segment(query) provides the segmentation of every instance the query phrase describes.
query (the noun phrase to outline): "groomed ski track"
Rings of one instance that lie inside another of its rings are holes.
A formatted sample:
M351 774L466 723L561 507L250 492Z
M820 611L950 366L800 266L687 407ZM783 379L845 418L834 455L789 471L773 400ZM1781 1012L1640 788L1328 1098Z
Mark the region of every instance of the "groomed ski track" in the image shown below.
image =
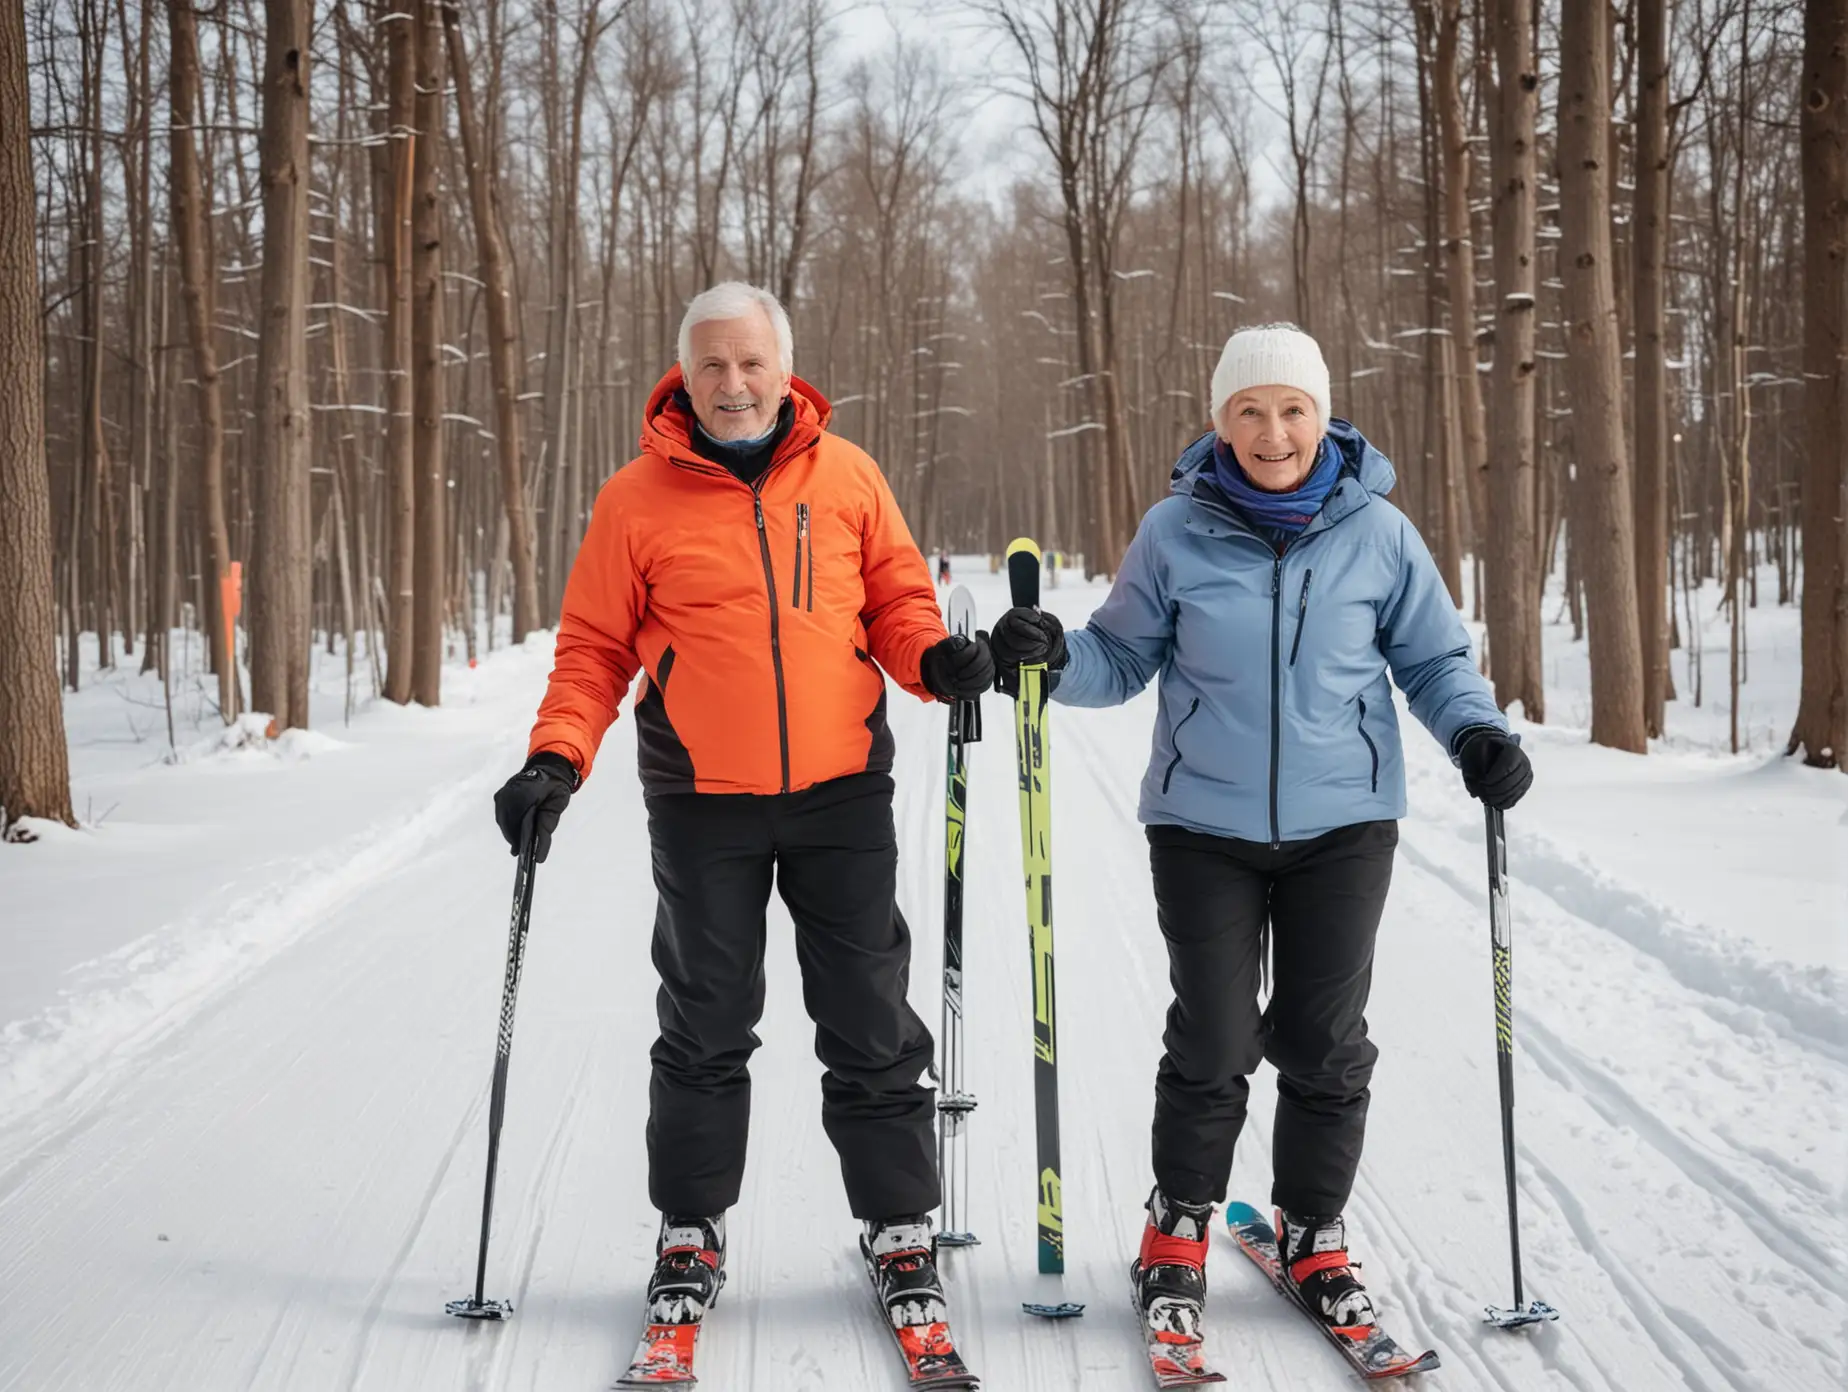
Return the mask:
M441 1313L472 1281L511 865L487 815L490 791L516 765L538 690L529 680L494 692L410 817L359 818L329 845L278 848L271 892L229 910L287 923L107 1049L0 1130L0 1390L64 1392L249 1389L596 1389L609 1386L633 1350L654 1231L641 1148L655 984L647 958L653 899L630 721L618 722L539 879L515 1040L488 1293L518 1306L507 1325L464 1324ZM1382 1053L1350 1236L1395 1337L1444 1357L1429 1389L1817 1389L1842 1386L1843 1116L1848 1077L1839 1003L1792 974L1729 959L1673 911L1568 853L1543 822L1511 814L1520 1168L1527 1287L1565 1312L1561 1323L1511 1336L1478 1323L1482 1304L1509 1300L1489 985L1481 817L1433 743L1406 720L1412 801L1377 959L1370 1023ZM991 1392L1143 1389L1150 1378L1124 1290L1146 1188L1149 1107L1167 986L1134 797L1148 751L1153 692L1117 712L1054 710L1051 725L1067 1273L1061 1284L1035 1274L1030 1000L1009 720L995 696L971 762L965 944L974 1248L945 1254L958 1345ZM771 902L770 996L757 1063L750 1171L730 1228L729 1281L699 1345L701 1386L719 1392L840 1392L903 1386L888 1335L876 1325L818 1104L817 1073L781 901ZM1210 1270L1209 1353L1236 1388L1349 1389L1351 1373L1217 1231ZM914 1005L937 1028L944 713L895 693L901 902L915 932ZM1232 1185L1234 1196L1266 1204L1271 1088L1259 1077ZM962 574L985 626L1004 607L1005 577ZM1103 594L1069 579L1045 601L1072 624ZM1084 1319L1047 1324L1021 1314L1022 1299L1087 1301Z

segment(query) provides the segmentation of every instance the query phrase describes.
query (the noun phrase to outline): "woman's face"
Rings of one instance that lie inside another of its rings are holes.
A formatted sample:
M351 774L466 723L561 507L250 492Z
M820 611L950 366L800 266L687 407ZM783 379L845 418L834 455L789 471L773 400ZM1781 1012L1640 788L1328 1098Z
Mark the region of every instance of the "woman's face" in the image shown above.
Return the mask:
M1289 492L1297 488L1313 469L1323 432L1314 400L1300 389L1277 384L1242 389L1228 400L1215 423L1218 433L1231 447L1251 481L1266 491Z

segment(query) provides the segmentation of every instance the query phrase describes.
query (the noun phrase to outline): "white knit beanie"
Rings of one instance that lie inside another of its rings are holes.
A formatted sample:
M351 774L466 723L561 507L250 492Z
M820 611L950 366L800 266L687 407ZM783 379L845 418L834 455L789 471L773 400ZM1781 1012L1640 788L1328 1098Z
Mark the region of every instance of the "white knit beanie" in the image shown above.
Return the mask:
M1275 385L1293 387L1310 396L1317 408L1321 430L1326 431L1331 419L1330 374L1316 339L1292 325L1279 323L1238 330L1226 342L1211 381L1212 418L1215 424L1225 403L1237 392L1252 387Z

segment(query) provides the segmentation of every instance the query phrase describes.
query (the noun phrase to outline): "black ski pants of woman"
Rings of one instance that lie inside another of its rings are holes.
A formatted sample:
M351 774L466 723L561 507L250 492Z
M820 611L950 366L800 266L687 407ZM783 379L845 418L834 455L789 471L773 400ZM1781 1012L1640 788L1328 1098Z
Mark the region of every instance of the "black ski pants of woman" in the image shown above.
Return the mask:
M1159 824L1147 829L1160 927L1168 949L1173 997L1157 1076L1153 1142L1154 1178L1166 1196L1193 1203L1225 1200L1236 1141L1245 1122L1250 1076L1264 1059L1277 1069L1277 1106L1272 1136L1273 1204L1299 1216L1334 1216L1344 1211L1359 1167L1376 1047L1368 1038L1365 1017L1375 944L1398 838L1397 822L1379 821L1352 825L1279 847ZM1267 936L1272 965L1269 1001L1260 1008L1260 975Z
M745 1164L751 1093L748 1061L760 1042L754 1030L765 1008L766 909L774 881L791 915L805 1006L816 1027L824 1129L837 1151L852 1214L866 1220L928 1213L941 1202L935 1156L935 1093L919 1080L933 1058L932 1036L907 1001L911 935L895 904L897 851L889 774L863 772L781 795L683 793L650 795L646 798L658 900L652 954L661 983L656 1002L660 1034L651 1051L650 1114L647 1129L650 1200L666 1215L715 1216L739 1198Z

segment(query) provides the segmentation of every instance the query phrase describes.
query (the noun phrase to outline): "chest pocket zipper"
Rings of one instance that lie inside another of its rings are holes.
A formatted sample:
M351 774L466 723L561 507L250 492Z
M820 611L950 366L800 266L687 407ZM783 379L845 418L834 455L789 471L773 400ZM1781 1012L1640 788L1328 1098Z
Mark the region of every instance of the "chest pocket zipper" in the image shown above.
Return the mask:
M1181 760L1181 754L1178 742L1179 732L1198 710L1199 698L1195 697L1191 701L1188 713L1175 725L1171 738L1175 748L1175 753L1165 772L1161 791L1165 796L1169 790L1172 778Z
M805 544L809 543L809 505L805 503L796 503L796 523L797 531L792 589L792 609L803 608L804 558ZM809 547L808 576L810 592L807 608L812 612L812 576L813 570L812 543Z
M1298 626L1292 642L1289 663L1291 667L1295 665L1300 648L1304 628L1306 624L1306 609L1313 573L1311 569L1306 571L1299 598L1299 607Z

